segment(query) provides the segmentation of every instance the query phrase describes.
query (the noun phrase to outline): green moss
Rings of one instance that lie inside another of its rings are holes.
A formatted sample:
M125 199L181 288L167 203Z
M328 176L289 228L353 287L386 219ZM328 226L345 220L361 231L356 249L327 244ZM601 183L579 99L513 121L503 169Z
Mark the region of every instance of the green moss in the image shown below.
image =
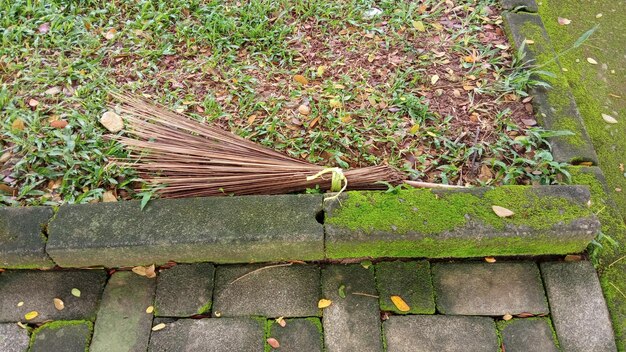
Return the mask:
M563 198L540 196L533 188L524 186L506 186L487 190L481 196L474 192L452 192L439 194L429 190L405 190L395 194L379 192L348 192L348 197L339 208L333 210L332 215L327 219L327 223L369 233L380 231L401 234L411 233L436 234L463 227L471 221L476 221L500 230L508 225L523 226L539 230L548 229L560 222L568 223L573 220L591 215L586 207ZM509 218L500 218L492 210L494 204L511 210L516 214Z
M209 312L211 308L212 304L212 301L210 301L206 303L201 307L197 310L197 314L205 314Z
M619 262L615 262L610 268L606 268L601 274L600 278L608 308L612 319L613 326L616 336L616 340L619 351L626 351L626 258L619 260Z
M93 331L93 322L86 320L72 320L70 321L59 320L46 323L33 330L33 331L30 337L29 345L31 350L36 338L36 337L41 331L46 330L56 330L67 326L86 325L88 328L90 333L88 335L85 342L85 352L89 352L89 345Z

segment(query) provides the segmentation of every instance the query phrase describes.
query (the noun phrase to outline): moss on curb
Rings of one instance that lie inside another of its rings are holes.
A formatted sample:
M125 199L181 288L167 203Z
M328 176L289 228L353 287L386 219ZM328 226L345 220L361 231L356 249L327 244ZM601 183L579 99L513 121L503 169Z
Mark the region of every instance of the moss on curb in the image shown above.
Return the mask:
M539 195L531 188L524 186L504 186L485 191L482 195L466 192L439 193L422 189L400 191L396 194L377 192L348 192L348 198L333 212L332 216L327 219L327 223L370 233L377 231L392 231L399 234L414 232L426 234L436 234L461 227L469 223L469 218L499 230L503 229L508 225L526 226L532 229L545 230L560 222L566 223L592 214L587 208L567 199ZM509 218L498 217L491 208L494 204L511 210L516 214Z

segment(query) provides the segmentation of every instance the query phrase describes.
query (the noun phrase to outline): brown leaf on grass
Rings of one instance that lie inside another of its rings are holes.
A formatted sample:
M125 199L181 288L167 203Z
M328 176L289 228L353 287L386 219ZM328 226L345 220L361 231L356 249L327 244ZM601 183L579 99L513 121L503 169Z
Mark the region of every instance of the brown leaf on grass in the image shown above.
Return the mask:
M409 306L400 296L396 295L392 295L390 298L395 307L402 312L406 312L410 311L410 307Z
M493 212L499 217L504 218L510 217L514 215L514 212L506 208L499 206L494 205L492 208Z
M293 78L294 81L303 85L305 85L309 83L308 79L302 75L294 75Z
M422 21L414 21L412 22L413 28L414 28L420 32L425 32L425 27Z
M331 107L332 108L341 108L343 105L340 100L336 99L330 99L329 104Z
M107 111L101 116L100 122L106 129L113 133L121 131L124 127L124 123L121 117L116 113L112 111Z
M319 115L318 117L315 118L310 122L308 127L311 128L315 127L318 123L320 119Z
M303 104L298 107L298 111L301 115L305 115L305 116L310 114L310 108L306 105Z
M50 122L50 126L57 129L61 129L65 128L68 124L68 121L66 120L55 120Z
M54 298L53 301L55 308L60 311L64 309L64 303L61 299L57 298Z
M17 118L12 122L11 127L13 130L22 131L25 129L25 122L21 118Z
M61 92L61 90L60 88L55 86L48 89L44 92L47 95L55 95Z
M269 345L273 348L276 349L280 347L280 343L274 338L269 338L266 340L268 344Z
M115 36L117 34L117 30L115 28L111 28L106 32L104 34L105 39L110 40L112 40Z
M250 115L247 120L248 122L248 124L252 124L256 120L257 116L256 114L252 114L254 115Z
M28 103L29 106L33 108L37 107L39 105L39 101L38 101L35 99L30 99Z
M117 198L114 193L114 192L109 190L103 193L103 197L102 201L105 202L117 202Z
M47 33L50 29L50 24L47 22L42 24L38 27L38 31L40 34L44 34Z

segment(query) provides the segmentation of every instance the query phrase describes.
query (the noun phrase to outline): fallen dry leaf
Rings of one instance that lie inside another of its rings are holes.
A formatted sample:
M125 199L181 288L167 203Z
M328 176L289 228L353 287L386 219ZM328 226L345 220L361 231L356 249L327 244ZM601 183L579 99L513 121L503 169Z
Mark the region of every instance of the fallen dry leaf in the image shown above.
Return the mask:
M12 122L11 127L14 130L22 131L25 129L25 125L24 120L20 119L22 118L17 118Z
M81 296L81 292L80 290L76 288L72 288L71 290L71 294L76 297L80 297Z
M247 122L248 120L248 124L253 124L257 117L258 116L254 114L249 116Z
M107 191L103 193L103 197L102 201L105 202L115 202L117 201L117 197L115 195L113 191Z
M341 108L343 106L340 100L336 99L332 99L329 101L329 105L332 107L330 108Z
M55 95L61 92L61 90L60 88L55 86L48 89L44 92L47 95Z
M438 75L435 75L431 76L431 84L434 85L438 82L439 78L439 76Z
M156 276L156 272L155 270L156 268L154 264L150 265L151 266L146 267L146 277L149 278L155 278Z
M54 128L59 129L65 128L68 124L67 120L55 120L50 122L50 126Z
M412 22L413 28L414 28L420 32L425 32L425 27L422 21L414 21Z
M152 306L148 306L145 311L148 314L152 314L154 311L154 306L150 305Z
M165 323L160 323L158 324L154 326L153 326L151 330L154 331L158 331L163 329L167 326L166 325Z
M310 108L306 105L303 104L298 107L298 112L303 115L305 115L305 116L310 114Z
M557 20L560 25L569 25L571 22L572 21L566 18L558 17L558 20Z
M24 318L27 320L31 320L37 317L40 314L36 311L30 311L24 315Z
M286 326L286 322L283 317L278 317L280 318L276 318L275 320L278 325L284 328Z
M531 45L535 43L534 40L526 39L523 41L527 44Z
M274 338L269 338L266 340L268 344L269 345L273 348L276 349L280 347L280 343Z
M309 83L308 79L302 75L294 75L293 79L298 83L305 85Z
M325 66L319 66L317 69L317 76L321 77L325 72L326 68Z
M24 303L25 302L21 301L19 303L18 301L17 307L20 307L24 305Z
M39 105L39 101L38 101L35 99L30 99L28 103L29 106L33 108Z
M55 308L60 311L64 309L64 303L61 299L57 298L54 298L53 301Z
M101 116L100 123L111 132L114 133L121 131L125 127L122 119L119 115L112 111L107 111Z
M496 262L496 258L492 257L486 257L484 258L485 262L490 263L494 263Z
M493 212L499 217L504 218L510 217L514 215L514 212L506 208L499 206L494 205L492 208Z
M587 60L590 64L597 65L598 63L595 59L588 57Z
M117 32L118 31L114 28L110 28L104 35L105 39L110 40L112 40L115 36Z
M323 309L329 307L332 303L332 301L328 299L320 299L318 302L318 308Z
M613 117L609 115L602 113L601 115L605 122L613 124L615 124L619 122Z
M566 255L564 259L564 261L569 262L573 262L580 261L582 260L582 256L580 255Z
M50 24L47 22L42 24L38 27L38 31L40 34L44 34L47 33L50 29Z
M134 273L141 276L146 276L146 267L142 266L136 266L131 269L133 273Z
M410 311L410 307L409 306L401 297L396 295L393 295L390 297L392 302L395 306L396 308L402 312L406 312Z
M503 320L508 321L512 319L514 317L510 314L505 314L502 318Z

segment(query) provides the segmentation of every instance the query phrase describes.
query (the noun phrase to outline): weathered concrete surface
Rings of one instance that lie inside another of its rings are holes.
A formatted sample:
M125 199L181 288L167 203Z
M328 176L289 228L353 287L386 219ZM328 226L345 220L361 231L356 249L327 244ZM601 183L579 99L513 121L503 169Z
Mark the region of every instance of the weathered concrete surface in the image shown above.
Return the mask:
M572 136L561 136L548 138L551 145L552 153L556 161L576 164L580 162L591 162L597 165L598 159L569 86L567 82L562 78L549 79L550 88L538 87L533 88L530 93L534 98L532 102L536 113L537 119L542 127L548 130L569 130L575 134ZM554 65L560 72L560 64L555 57L556 55L539 15L526 13L504 13L505 28L512 38L516 47L521 47L526 40L533 40L533 45L525 45L526 59L538 65L546 63L554 58Z
M27 352L29 345L29 338L28 331L20 327L15 323L0 323L0 351L7 352Z
M32 344L29 352L52 352L56 351L71 352L82 352L88 350L92 329L92 323L83 321L55 321L57 322L48 323L36 329L33 333Z
M502 340L503 351L510 352L559 352L556 343L554 334L550 325L550 320L547 318L526 318L522 319L514 319L510 321L499 321L498 326Z
M90 349L91 352L133 352L146 351L151 330L152 314L146 313L146 309L153 304L156 280L143 277L129 271L118 271L111 276L103 294L95 325L93 338Z
M103 270L41 271L19 271L7 271L0 274L0 322L20 322L38 323L50 320L91 320L95 318L97 306L106 280L106 274ZM60 298L64 303L65 308L59 312L53 305L53 298ZM39 315L31 320L25 320L25 314L35 310ZM76 297L70 293L75 288L81 291L80 297Z
M461 190L412 190L402 191L397 194L385 194L381 192L347 192L340 206L338 201L325 203L326 255L330 258L389 257L458 258L489 256L520 255L565 254L582 252L599 231L600 223L587 206L590 196L588 188L584 186L507 186L494 189L476 188ZM497 217L492 210L493 205L503 206L515 212L514 217L503 219Z
M397 314L435 314L435 309L434 292L431 278L430 265L428 261L413 261L407 262L396 261L392 262L382 262L375 265L377 288L380 295L379 301L381 310L387 311L391 311ZM399 310L393 303L390 298L393 294L399 296L409 305L410 310L405 312Z
M46 239L43 231L48 221L53 216L53 210L49 207L2 207L0 210L0 267L5 268L46 268L55 266L45 252L45 247Z
M502 8L506 10L510 10L519 9L523 11L530 12L537 12L538 8L537 4L535 0L501 0Z
M323 298L332 300L332 304L323 311L323 323L326 352L333 352L382 352L380 314L378 300L378 295L375 289L375 281L373 267L366 269L357 264L354 265L332 265L325 267L322 271L322 294ZM341 298L340 290L345 294L345 298Z
M275 338L280 344L279 350L282 352L323 352L323 343L322 326L319 318L314 317L304 319L300 318L296 319L285 319L286 325L282 327L276 323L272 324L269 331L269 337Z
M491 318L431 315L416 315L414 316L393 316L383 323L383 329L388 352L439 352L443 351L450 352L499 352L498 339L494 322Z
M617 350L612 327L607 308L595 269L591 263L586 261L578 262L549 262L540 264L546 288L551 310L551 314L559 341L563 350L575 352L589 351L600 352L613 352Z
M537 265L531 262L507 263L440 263L433 265L433 283L435 288L438 311L442 314L500 316L507 314L515 315L521 313L548 314L549 310L540 275Z
M201 263L197 264L180 264L166 270L160 272L157 279L157 283L155 305L155 315L162 317L187 317L199 314L205 314L209 312L212 303L213 283L215 269L213 265L209 263Z
M125 202L62 206L49 226L48 253L58 265L69 267L99 265L113 267L166 262L170 260L181 262L241 263L290 260L318 260L324 258L323 227L315 219L322 206L322 195L278 195L274 196L217 197L151 201L142 211L138 202Z
M183 319L167 324L164 329L153 332L151 337L148 351L153 352L187 351L200 352L264 352L264 321L247 318L212 318L195 320Z
M289 266L255 265L229 265L217 266L214 299L213 316L263 316L272 318L283 317L295 317L316 316L320 314L317 305L320 295L320 268L315 265L303 265L296 264Z

